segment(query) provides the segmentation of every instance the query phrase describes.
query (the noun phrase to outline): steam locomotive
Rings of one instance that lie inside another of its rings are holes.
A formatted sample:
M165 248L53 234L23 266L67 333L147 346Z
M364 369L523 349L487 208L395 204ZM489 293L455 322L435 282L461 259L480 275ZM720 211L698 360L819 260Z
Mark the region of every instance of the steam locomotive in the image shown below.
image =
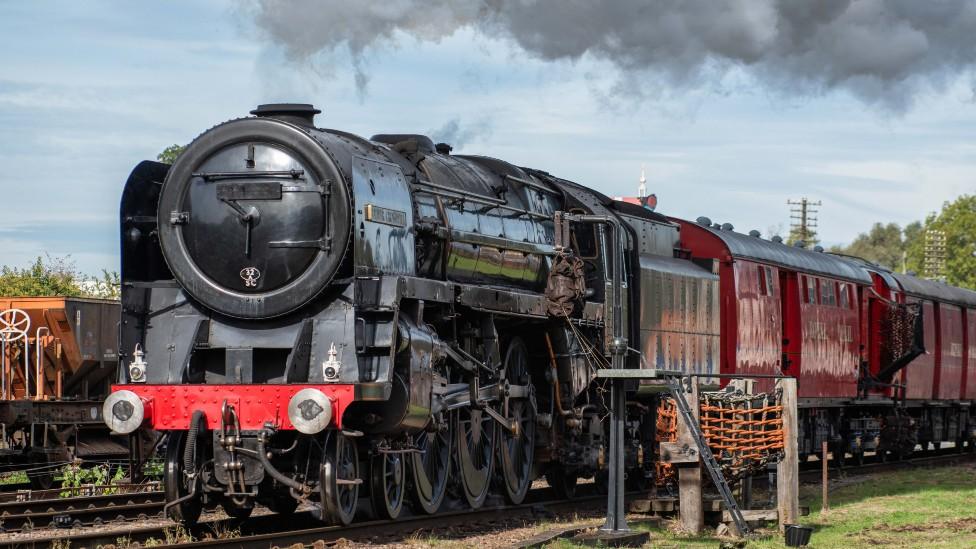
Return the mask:
M559 495L572 496L578 478L603 478L607 443L608 390L593 373L614 361L631 369L652 366L701 375L704 383L719 386L718 373L757 372L797 375L804 399L803 437L839 444L852 440L851 421L875 418L879 426L904 406L900 371L920 354L922 314L911 315L925 295L905 290L882 268L740 234L704 219L694 223L668 218L643 207L615 200L573 182L487 157L451 154L451 146L413 134L384 134L366 138L313 125L318 110L303 104L260 105L249 117L222 123L197 137L171 167L151 161L138 164L126 183L121 202L122 308L119 382L104 405L104 421L119 434L149 428L168 433L164 477L168 512L178 521L195 522L204 503L220 503L231 516L246 517L257 503L288 513L303 501L317 504L323 520L347 525L365 495L375 516L395 519L407 503L415 512L435 513L448 496L479 508L493 490L514 504L523 501L533 479L543 474ZM659 387L642 383L628 395L624 459L627 478L639 483L654 479L654 411ZM903 412L891 443L906 445L918 413ZM968 432L968 411L954 417L953 441ZM870 325L901 314L897 328Z

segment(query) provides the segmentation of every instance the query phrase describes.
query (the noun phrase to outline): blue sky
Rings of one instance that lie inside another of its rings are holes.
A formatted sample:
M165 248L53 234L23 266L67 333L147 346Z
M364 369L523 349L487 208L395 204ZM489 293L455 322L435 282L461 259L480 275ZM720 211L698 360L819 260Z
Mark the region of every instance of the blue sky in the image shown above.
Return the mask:
M573 179L611 195L634 194L641 165L646 165L649 189L659 196L659 211L684 218L705 215L745 230L789 227L787 200L806 196L823 202L819 221L824 244L845 243L876 221L911 222L961 194L976 192L976 106L971 75L964 75L942 92L924 92L909 111L899 114L867 105L843 91L807 96L770 92L742 71L731 71L705 86L679 90L653 89L661 83L649 79L647 99L640 101L612 94L616 79L603 61L585 57L577 62L543 62L527 56L506 40L488 38L464 29L432 44L399 35L395 44L368 50L365 60L369 83L365 95L358 92L348 57L341 55L294 61L254 27L252 5L223 2L26 2L0 0L0 257L0 264L23 265L39 254L70 255L81 270L118 269L116 218L121 187L133 165L174 143L185 143L215 123L244 115L260 102L312 102L324 111L317 123L365 135L395 132L429 132L440 138L455 124L463 141L458 152L490 155Z

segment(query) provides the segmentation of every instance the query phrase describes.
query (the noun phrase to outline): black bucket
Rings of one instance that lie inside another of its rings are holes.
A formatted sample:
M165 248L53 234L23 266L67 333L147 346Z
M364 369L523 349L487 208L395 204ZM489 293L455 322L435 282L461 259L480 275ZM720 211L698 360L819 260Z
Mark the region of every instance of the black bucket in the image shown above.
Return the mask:
M789 547L802 547L809 544L813 530L813 527L805 527L800 525L788 524L785 527L785 545Z

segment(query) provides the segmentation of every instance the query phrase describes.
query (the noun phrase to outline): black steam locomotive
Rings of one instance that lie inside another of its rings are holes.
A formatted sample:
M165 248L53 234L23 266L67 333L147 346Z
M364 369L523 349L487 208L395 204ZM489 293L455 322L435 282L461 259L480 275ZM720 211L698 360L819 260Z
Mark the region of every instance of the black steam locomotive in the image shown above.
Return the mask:
M127 182L121 204L122 281L121 378L105 405L105 419L117 433L149 428L169 433L164 481L170 514L179 520L195 522L204 502L220 502L231 516L246 516L257 502L286 513L305 500L319 505L325 521L350 523L361 495L369 497L375 515L396 518L406 501L417 512L435 513L448 493L478 508L495 489L511 502L522 502L533 479L543 474L561 495L571 495L579 478L604 476L609 393L593 374L616 358L638 369L640 358L625 342L662 341L650 326L663 325L680 340L682 368L700 373L717 372L719 341L718 310L718 277L711 268L681 258L677 225L643 207L616 201L570 181L487 157L452 155L450 146L419 135L379 134L370 138L314 127L311 105L260 105L249 117L223 123L198 136L171 167L153 162L139 163ZM653 475L654 425L644 419L650 406L637 391L628 401L625 459L628 477L639 483Z

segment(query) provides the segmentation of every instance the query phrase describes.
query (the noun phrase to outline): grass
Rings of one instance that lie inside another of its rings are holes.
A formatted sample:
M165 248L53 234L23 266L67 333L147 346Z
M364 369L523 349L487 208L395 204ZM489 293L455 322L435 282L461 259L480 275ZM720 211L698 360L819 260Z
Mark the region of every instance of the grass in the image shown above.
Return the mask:
M801 524L815 528L809 548L943 548L976 547L976 468L961 466L904 471L869 477L832 491L830 497L831 509L826 512L821 511L820 486L805 486L801 488L801 505L810 506L812 515L801 518ZM646 547L717 548L720 540L707 536L684 536L665 530L652 530L651 543ZM757 549L785 548L782 535L774 529L763 531L767 539L750 540L745 547ZM575 549L578 545L562 540L547 546L553 549Z

